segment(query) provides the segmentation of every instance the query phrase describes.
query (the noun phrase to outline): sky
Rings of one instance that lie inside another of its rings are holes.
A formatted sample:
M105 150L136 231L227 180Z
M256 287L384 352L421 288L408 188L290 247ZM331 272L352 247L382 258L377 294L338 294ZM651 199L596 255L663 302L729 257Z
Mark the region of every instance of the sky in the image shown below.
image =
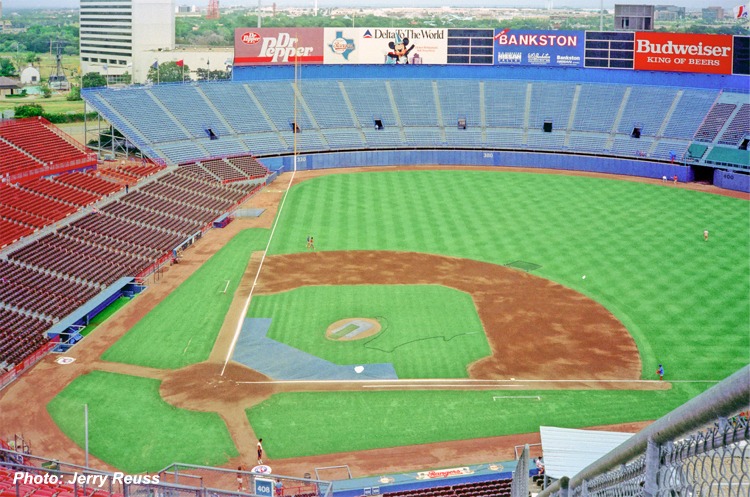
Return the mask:
M547 0L408 0L407 5L411 7L470 6L485 7L546 7ZM666 0L660 1L638 0L634 1L626 0L618 0L617 3L628 3L641 4L648 3L677 5L693 9L701 8L710 5L717 5L730 8L748 0ZM4 8L9 9L48 7L78 8L80 0L1 0ZM318 0L319 7L349 7L353 6L374 7L400 6L405 5L397 0ZM582 8L598 8L601 0L553 0L556 7L568 6ZM277 7L308 5L312 6L314 0L276 0ZM243 5L248 7L257 5L257 0L220 0L220 5L229 6ZM206 6L209 0L175 0L177 5L195 5ZM604 6L611 9L616 1L604 0ZM271 4L274 0L262 0L263 4Z
M546 0L410 0L406 3L411 7L473 6L480 7L546 7ZM40 8L38 7L77 8L80 0L2 0L3 9ZM318 7L350 7L354 6L373 7L389 7L400 6L400 2L396 0L318 0ZM744 0L664 0L652 3L676 5L693 9L701 8L710 5L720 5L726 8L741 4ZM553 4L557 7L567 6L582 8L598 8L601 0L556 0ZM278 7L312 5L314 0L275 0ZM257 0L219 0L219 5L244 5L249 7L258 5ZM208 4L208 0L174 0L177 5L195 5L204 6ZM616 3L629 3L642 4L651 2L643 0L632 1L624 0ZM614 0L604 0L604 7L611 9L615 2ZM263 4L270 4L274 0L262 0Z

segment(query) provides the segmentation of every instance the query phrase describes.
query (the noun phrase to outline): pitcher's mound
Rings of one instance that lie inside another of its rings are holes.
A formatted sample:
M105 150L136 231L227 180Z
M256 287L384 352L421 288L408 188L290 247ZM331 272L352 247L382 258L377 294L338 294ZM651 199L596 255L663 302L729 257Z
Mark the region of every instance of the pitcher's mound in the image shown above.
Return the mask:
M381 331L381 326L378 320L366 318L346 318L333 323L326 329L326 337L331 340L344 341L358 340L370 337Z

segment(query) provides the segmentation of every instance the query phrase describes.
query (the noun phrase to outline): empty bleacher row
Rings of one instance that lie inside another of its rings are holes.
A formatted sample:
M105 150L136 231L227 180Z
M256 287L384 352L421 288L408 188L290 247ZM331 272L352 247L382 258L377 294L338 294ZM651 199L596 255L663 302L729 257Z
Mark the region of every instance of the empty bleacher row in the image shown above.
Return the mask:
M52 181L58 183L74 187L80 190L93 193L101 196L105 196L118 191L125 187L121 184L98 177L92 174L76 173L78 172L56 176Z
M228 183L263 178L267 176L269 172L257 159L251 156L243 155L245 156L219 158L215 159L201 160L193 163L181 165L181 169L208 181L219 181L223 183Z
M163 166L147 163L87 172L73 172L22 181L12 184L0 182L0 248L7 246L39 229L59 221L72 213L124 188L128 185L134 185L142 178L163 170Z
M0 373L27 357L48 341L43 331L49 327L52 322L29 316L7 308L0 308Z
M713 142L728 119L735 110L736 105L729 103L716 103L711 109L695 135L695 140L703 142Z
M0 260L0 336L9 338L0 338L0 364L12 366L31 354L47 340L42 334L54 323L66 316L123 276L137 276L165 254L181 244L232 207L261 187L247 183L220 184L214 180L207 181L188 171L174 170L98 209L89 208L84 216L24 246L7 252L7 260ZM17 217L22 213L26 222L40 224L48 222L47 218L10 207L0 203L0 223L15 224L2 218L7 212ZM69 174L63 177L88 188L100 190L106 181L93 176ZM55 184L56 180L34 180L28 184L38 189L38 184ZM34 195L26 190L18 190L25 195ZM18 188L3 186L8 191ZM11 346L15 339L18 349Z
M103 114L128 123L123 132L145 136L154 150L173 163L188 163L207 157L238 155L248 148L256 156L315 151L428 147L503 148L575 152L666 160L683 156L720 93L716 90L650 86L539 81L411 80L303 80L296 85L292 81L258 82L224 82L125 89L95 89L85 95ZM206 176L230 181L237 172L221 162L206 161L198 167ZM157 98L162 105L138 116L124 106L140 99L145 102ZM203 128L210 126L220 139L211 141ZM541 131L546 122L552 126L552 134ZM166 125L174 128L168 133L158 128ZM458 129L458 121L466 122L466 129ZM292 133L295 124L301 132Z
M30 118L17 120L8 120L0 122L0 176L13 177L45 167L60 166L66 164L75 164L72 168L88 166L92 166L96 164L95 156L89 154L83 146L70 139L47 121L41 118Z
M511 479L503 479L499 480L470 483L465 483L448 486L441 486L415 490L411 490L383 493L383 497L491 497L503 497L511 495Z
M750 135L750 104L742 104L739 110L732 119L725 131L722 134L719 139L720 144L735 146L739 145L743 139Z
M71 279L61 274L44 269L28 267L14 261L0 261L0 280L3 284L0 288L0 302L7 306L33 314L50 318L61 318L68 314L98 293L100 289L95 285Z

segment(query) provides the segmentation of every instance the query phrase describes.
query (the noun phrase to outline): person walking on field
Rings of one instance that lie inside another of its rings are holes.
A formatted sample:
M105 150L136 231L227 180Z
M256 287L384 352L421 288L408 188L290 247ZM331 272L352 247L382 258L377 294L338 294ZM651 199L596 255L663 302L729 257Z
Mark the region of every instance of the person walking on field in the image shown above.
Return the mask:
M659 364L657 369L656 372L659 377L659 380L662 381L664 376L664 368L662 364Z
M259 440L257 444L257 464L263 464L262 457L263 453L263 449L262 444L263 438L259 439Z
M708 230L704 230L703 234L704 238L704 241L708 241L709 236L709 232Z
M237 467L238 472L237 475L238 491L243 491L243 493L245 489L244 486L244 478L242 472L244 469L242 465L241 465Z

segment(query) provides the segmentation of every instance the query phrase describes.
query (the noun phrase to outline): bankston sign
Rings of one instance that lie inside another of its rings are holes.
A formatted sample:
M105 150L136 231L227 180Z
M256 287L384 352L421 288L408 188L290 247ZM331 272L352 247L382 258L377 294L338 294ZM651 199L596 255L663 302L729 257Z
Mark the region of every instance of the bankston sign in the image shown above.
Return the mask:
M691 72L721 74L732 74L732 35L712 35L645 32L636 32L634 66L636 70L668 71L673 72Z

